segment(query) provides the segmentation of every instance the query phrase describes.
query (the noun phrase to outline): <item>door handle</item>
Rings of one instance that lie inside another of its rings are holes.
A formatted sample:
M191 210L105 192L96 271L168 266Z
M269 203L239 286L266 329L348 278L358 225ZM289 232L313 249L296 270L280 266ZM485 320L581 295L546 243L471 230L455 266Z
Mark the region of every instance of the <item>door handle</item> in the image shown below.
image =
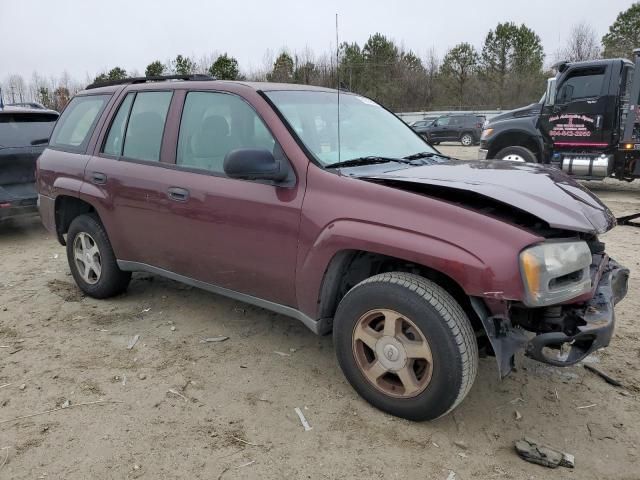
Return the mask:
M91 179L92 183L101 185L106 184L107 178L107 177L104 173L98 172L92 172L91 177Z
M172 187L168 189L168 195L169 199L175 201L184 202L188 200L189 196L189 191L186 189L178 187Z

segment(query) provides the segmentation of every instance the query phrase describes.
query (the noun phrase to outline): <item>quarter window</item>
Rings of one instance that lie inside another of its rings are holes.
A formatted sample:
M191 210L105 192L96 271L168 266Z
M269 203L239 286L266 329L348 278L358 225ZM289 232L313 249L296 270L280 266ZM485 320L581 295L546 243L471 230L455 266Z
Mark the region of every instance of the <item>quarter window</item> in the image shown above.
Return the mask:
M224 174L223 163L226 155L229 151L239 148L262 148L273 152L276 144L275 140L258 115L245 101L234 95L212 92L189 92L185 101L180 128L176 160L177 165Z
M81 152L85 150L89 141L90 136L110 96L108 95L92 95L88 96L78 96L73 98L67 106L60 117L52 134L49 144L54 147L58 147L62 149Z

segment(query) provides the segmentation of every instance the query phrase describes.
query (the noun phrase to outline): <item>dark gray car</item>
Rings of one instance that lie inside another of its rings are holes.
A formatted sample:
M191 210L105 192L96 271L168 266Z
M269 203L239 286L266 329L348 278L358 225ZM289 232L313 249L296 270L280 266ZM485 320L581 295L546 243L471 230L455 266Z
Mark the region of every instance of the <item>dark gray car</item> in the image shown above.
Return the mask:
M451 114L438 117L435 121L424 129L423 136L432 144L438 145L440 142L451 141L459 142L466 146L470 146L479 143L485 117L474 114Z
M29 214L37 213L37 194L35 186L35 178L36 160L45 148L59 114L55 111L38 108L33 108L17 106L7 106L0 109L0 221L9 218Z

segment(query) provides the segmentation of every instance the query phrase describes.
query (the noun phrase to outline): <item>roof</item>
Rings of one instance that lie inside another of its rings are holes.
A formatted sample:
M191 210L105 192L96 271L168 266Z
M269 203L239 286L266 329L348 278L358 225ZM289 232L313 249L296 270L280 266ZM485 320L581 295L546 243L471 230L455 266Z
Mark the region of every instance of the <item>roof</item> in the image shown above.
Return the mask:
M222 85L229 87L249 88L256 91L320 91L337 93L337 89L309 85L288 83L261 82L219 80L202 80L198 79L186 80L167 79L167 80L140 82L124 83L101 86L97 84L78 93L80 95L112 94L125 87L131 90L143 90L154 89L159 87L169 89L180 89L188 87L205 90L213 90ZM343 92L347 94L352 92Z

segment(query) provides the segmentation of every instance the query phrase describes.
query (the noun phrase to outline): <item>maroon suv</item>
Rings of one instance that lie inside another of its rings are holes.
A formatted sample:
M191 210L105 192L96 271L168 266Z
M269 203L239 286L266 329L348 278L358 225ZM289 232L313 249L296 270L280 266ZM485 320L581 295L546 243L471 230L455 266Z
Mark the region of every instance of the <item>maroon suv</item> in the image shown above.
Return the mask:
M393 114L363 96L310 86L186 79L179 81L134 79L114 85L91 86L74 97L61 116L39 162L37 179L42 220L66 247L71 272L79 287L91 297L104 298L124 292L134 271L151 272L299 319L317 335L332 332L339 363L351 385L373 405L395 415L416 420L436 418L454 409L468 394L477 373L479 348L496 356L502 377L510 371L516 351L524 349L529 357L555 365L572 365L596 349L609 345L614 325L614 305L626 294L628 271L609 258L597 236L616 225L613 215L595 196L559 171L533 164L454 161L436 151Z

